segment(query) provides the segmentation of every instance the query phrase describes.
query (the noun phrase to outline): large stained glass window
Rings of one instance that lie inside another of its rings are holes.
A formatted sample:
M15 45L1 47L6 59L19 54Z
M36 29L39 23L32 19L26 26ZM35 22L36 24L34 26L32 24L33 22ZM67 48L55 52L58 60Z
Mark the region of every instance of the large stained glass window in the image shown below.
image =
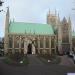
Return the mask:
M40 48L43 48L43 41L44 41L42 36L41 38L40 36Z
M49 48L49 39L50 38L46 37L46 41L45 45L46 43L46 48Z

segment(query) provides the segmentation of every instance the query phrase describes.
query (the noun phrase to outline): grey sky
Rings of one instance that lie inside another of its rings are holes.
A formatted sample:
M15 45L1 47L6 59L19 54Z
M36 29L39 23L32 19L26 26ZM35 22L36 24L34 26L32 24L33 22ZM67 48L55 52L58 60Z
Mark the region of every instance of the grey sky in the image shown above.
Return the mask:
M75 14L73 13L75 13L73 10L72 12L72 7L74 7L74 3L73 5L74 0L4 0L5 2L2 8L1 9L3 8L6 12L6 8L5 7L9 6L10 10L10 18L12 21L14 17L15 21L31 22L36 23L46 23L46 16L48 12L49 8L53 14L54 13L56 8L57 12L58 14L59 12L61 19L65 16L68 18L70 16L72 20L73 25L72 25L74 28L74 20ZM4 36L4 26L5 14L6 13L2 12L0 14L0 24L1 22L0 27L0 36Z

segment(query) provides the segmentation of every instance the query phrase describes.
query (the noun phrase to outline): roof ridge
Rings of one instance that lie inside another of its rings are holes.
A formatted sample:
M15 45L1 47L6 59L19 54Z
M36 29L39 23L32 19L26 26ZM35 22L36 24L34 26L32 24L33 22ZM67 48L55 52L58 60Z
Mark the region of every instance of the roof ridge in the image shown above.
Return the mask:
M44 23L39 23L27 22L10 22L13 23L21 23L32 24L40 24L43 25L41 24L45 25L49 25Z

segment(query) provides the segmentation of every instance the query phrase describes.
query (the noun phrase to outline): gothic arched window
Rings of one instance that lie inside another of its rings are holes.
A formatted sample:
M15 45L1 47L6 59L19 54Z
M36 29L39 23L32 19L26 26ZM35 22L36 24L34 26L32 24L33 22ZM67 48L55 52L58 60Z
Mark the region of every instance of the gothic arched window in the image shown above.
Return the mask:
M46 37L46 48L49 48L49 39L50 38Z
M43 48L43 37L40 37L40 48Z
M9 36L9 48L12 48L12 45L13 41L12 36Z

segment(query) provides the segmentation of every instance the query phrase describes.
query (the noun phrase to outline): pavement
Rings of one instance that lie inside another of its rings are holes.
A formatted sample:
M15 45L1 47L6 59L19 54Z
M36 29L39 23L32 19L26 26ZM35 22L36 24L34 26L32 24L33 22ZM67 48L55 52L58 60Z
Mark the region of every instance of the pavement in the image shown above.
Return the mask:
M30 63L28 64L30 65L22 66L15 66L6 64L2 61L2 57L0 60L0 75L67 75L67 73L72 73L73 72L74 74L75 70L75 67L71 66L60 65L56 64L47 64L43 63L40 59L39 61L39 57L38 59L35 55L27 55ZM4 59L4 58L3 57L3 59Z
M75 66L75 65L72 58L71 58L66 55L62 56L61 57L60 55L61 61L60 65L71 66Z

